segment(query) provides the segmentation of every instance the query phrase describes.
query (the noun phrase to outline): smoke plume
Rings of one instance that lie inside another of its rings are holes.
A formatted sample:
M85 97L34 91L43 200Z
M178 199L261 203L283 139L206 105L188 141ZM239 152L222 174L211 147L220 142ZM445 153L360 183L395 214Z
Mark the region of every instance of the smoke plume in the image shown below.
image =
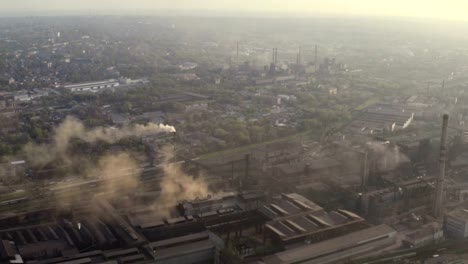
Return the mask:
M34 166L42 166L56 160L60 160L67 164L72 163L70 156L67 153L70 143L73 138L77 138L89 143L93 143L99 141L103 141L107 143L114 143L122 139L133 136L142 137L159 133L170 133L177 132L173 126L151 123L144 125L139 124L131 126L125 126L121 128L105 127L99 127L92 129L87 129L78 119L71 117L67 117L63 123L62 123L55 129L53 138L51 143L42 145L33 144L29 144L24 148L28 161Z
M138 177L141 173L141 169L135 160L131 158L128 153L117 153L119 154L107 155L100 159L96 167L89 172L92 177L98 177L103 180L102 191L106 193L123 193L135 190L137 187L139 182Z
M198 198L206 198L210 194L208 185L202 177L195 178L184 173L181 169L179 164L170 162L174 156L173 150L168 147L163 148L164 156L163 166L164 176L160 184L161 192L159 197L155 205L155 208L158 212L160 216L167 216L168 214L167 208L169 208L177 204L177 202L185 200L192 200Z
M58 207L69 208L71 204L80 203L84 197L100 193L111 199L121 197L135 191L138 185L141 169L136 160L135 160L127 153L120 153L104 155L97 162L93 163L88 160L82 159L87 163L82 166L85 166L87 170L84 175L90 178L100 180L96 188L94 187L79 189L74 189L54 192L54 199L53 204ZM81 159L77 158L72 161L77 162Z
M410 161L408 157L404 154L400 152L399 146L389 143L391 142L368 142L367 144L374 153L377 159L376 162L377 168L382 171L388 171L393 170L397 168L402 164Z
M175 132L175 127L151 123L144 125L125 126L121 128L106 128L100 127L92 129L88 129L78 120L72 117L68 117L55 129L51 143L42 145L30 144L25 147L28 160L33 166L43 166L55 161L59 161L63 164L77 166L84 169L86 177L103 179L101 192L111 196L124 194L135 191L138 186L141 170L136 160L127 153L121 153L103 156L97 162L86 156L70 153L71 141L76 138L89 143L101 141L112 143L131 136L142 137L159 133L170 133ZM173 208L179 201L206 198L210 194L208 185L202 177L195 178L184 173L178 164L172 162L174 155L173 149L169 147L162 148L164 156L162 165L164 176L160 183L160 194L153 206L159 216L169 216L169 208ZM62 202L69 198L66 193L57 198Z

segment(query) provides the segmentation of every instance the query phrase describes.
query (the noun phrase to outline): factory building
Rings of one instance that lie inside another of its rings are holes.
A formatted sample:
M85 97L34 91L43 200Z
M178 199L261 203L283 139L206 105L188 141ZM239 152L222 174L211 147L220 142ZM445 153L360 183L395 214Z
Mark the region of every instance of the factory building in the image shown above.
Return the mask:
M456 209L456 210L449 212L445 214L444 225L445 233L446 233L448 237L459 239L463 239L468 237L468 210L466 209Z
M117 227L107 224L100 220L86 221L73 224L65 221L61 224L48 224L26 227L9 229L1 231L0 255L0 263L21 264L21 263L42 264L65 263L75 264L98 263L104 263L110 261L123 264L138 261L148 260L146 256L140 252L139 248L133 247L119 248L122 244L122 238L117 234L113 234Z
M443 234L444 236L443 230L440 224L436 223L432 223L422 227L417 230L406 235L402 242L404 246L411 248L421 247L433 244L439 242L443 239Z
M387 225L379 225L338 237L321 242L294 248L269 256L263 258L261 263L270 264L308 263L309 264L320 264L335 263L339 261L348 260L354 257L361 256L367 253L376 252L381 249L394 245L396 238L396 231Z
M108 88L112 88L116 87L120 85L119 81L115 79L111 79L102 81L94 82L90 82L71 84L61 86L61 88L63 88L70 91L71 92L95 92L102 89Z
M264 193L258 192L246 192L241 194L227 193L223 195L215 195L202 199L198 199L187 201L181 201L171 212L170 217L160 218L156 212L150 210L134 213L129 218L133 226L147 237L150 241L157 241L185 235L185 234L203 232L207 230L214 231L227 237L231 235L240 236L243 230L254 226L258 231L264 221L263 216L255 210L260 206L263 205Z
M414 113L401 108L396 107L390 104L376 104L365 109L360 112L350 124L347 128L348 131L360 134L380 134L386 131L390 131L391 132L407 128L412 122L414 118Z
M273 167L273 173L272 177L277 181L290 183L295 185L313 182L320 178L329 178L341 175L342 171L342 164L336 160L332 158L325 157L323 158L317 159L300 162L294 162L281 164Z
M150 243L145 246L145 248L155 261L151 263L159 264L160 263L168 264L191 263L218 263L219 253L222 248L224 248L224 242L212 232L201 232Z
M270 219L265 225L265 235L271 238L273 242L278 243L287 248L298 244L307 243L314 243L335 237L364 228L368 226L363 218L351 212L344 210L339 210L327 212L321 207L310 201L300 195L294 193L292 194L283 194L277 197L274 197L272 202L265 204L260 210L266 217Z
M207 226L215 230L220 221L233 222L245 220L246 211L241 211L245 214L232 214L229 219L222 218L230 214L222 214L211 219L195 218L191 216L173 217L158 221L140 223L136 226L132 222L133 218L129 218L129 222L126 216L118 213L111 203L101 197L94 199L90 206L77 207L69 211L66 218L59 217L51 211L43 212L46 216L41 220L37 219L40 224L27 225L17 224L7 228L0 227L0 263L19 264L53 264L57 263L78 264L90 264L171 263L217 263L221 251L224 247L224 241L212 232L207 230ZM27 216L17 221L26 222ZM9 223L17 220L10 218ZM217 211L221 213L222 208Z
M1 240L14 242L16 249L23 259L28 260L39 258L52 258L59 257L66 254L71 248L82 249L89 247L95 244L105 248L115 246L120 238L110 231L110 226L97 219L91 219L76 223L67 222L46 224L33 226L5 229L0 231Z

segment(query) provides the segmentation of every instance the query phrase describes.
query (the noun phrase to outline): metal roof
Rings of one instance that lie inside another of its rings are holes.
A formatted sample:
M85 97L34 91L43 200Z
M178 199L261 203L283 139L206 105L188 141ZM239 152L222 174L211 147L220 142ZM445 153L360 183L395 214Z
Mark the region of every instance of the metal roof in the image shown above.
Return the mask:
M346 235L321 242L303 246L284 251L264 258L264 262L273 264L300 263L298 262L312 260L330 254L338 253L343 250L361 246L367 243L372 243L374 240L385 239L385 236L392 237L397 233L394 229L386 225L379 225L363 230L351 233Z

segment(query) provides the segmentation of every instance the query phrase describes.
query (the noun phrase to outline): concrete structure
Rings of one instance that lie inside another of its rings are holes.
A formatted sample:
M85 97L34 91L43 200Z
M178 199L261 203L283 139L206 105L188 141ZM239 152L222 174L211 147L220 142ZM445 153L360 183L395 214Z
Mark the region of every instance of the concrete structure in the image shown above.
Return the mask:
M299 162L286 163L273 167L273 178L278 181L288 183L295 184L315 182L317 179L321 179L325 178L334 177L341 174L342 168L342 164L338 161L332 158L325 157L323 158Z
M69 90L71 92L95 92L102 89L108 88L112 88L116 87L120 85L119 81L115 79L111 79L102 81L94 82L89 82L73 84L66 85L62 85L61 88Z
M445 232L447 236L452 238L463 239L468 237L468 210L466 209L457 209L455 210L445 214L444 225Z
M403 214L407 214L412 209L430 207L432 195L434 189L429 183L433 181L433 177L428 176L423 179L412 179L404 181L395 182L391 183L392 186L386 188L373 191L366 193L363 197L363 204L368 206L366 208L362 208L362 210L367 212L366 219L372 223L398 223Z
M393 245L395 242L396 231L387 225L381 225L372 227L318 243L303 246L295 248L269 256L263 258L263 263L268 264L309 263L307 264L320 264L335 263L342 260L348 260L354 257L360 256L366 253L375 253L380 249Z
M436 179L436 185L434 201L432 213L434 217L438 218L442 216L443 212L444 185L445 173L445 168L447 156L447 151L446 147L447 141L447 132L449 116L446 113L443 117L442 132L440 144L439 175Z
M377 104L362 110L350 124L347 128L350 131L355 132L361 134L379 134L385 131L394 131L407 128L410 125L414 118L414 113L399 107L388 104Z
M420 247L440 242L443 238L444 233L442 227L437 223L431 223L433 224L426 225L411 233L406 235L406 236L402 242L406 247L413 248Z

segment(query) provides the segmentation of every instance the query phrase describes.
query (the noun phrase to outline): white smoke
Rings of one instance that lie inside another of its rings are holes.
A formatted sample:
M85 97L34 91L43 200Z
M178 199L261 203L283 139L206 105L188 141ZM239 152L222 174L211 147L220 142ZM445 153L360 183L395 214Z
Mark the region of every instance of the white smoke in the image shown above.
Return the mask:
M174 127L169 125L150 123L143 125L139 124L130 126L125 126L121 128L107 127L99 127L91 129L87 129L80 121L72 117L68 117L55 129L53 138L51 144L36 145L38 144L28 144L24 149L29 162L34 166L45 165L55 160L61 160L68 164L72 162L70 157L67 152L70 142L73 138L77 138L89 143L93 143L99 141L103 141L109 143L114 143L122 139L134 136L139 137L143 137L160 133L175 133L176 131Z
M397 168L402 164L410 161L408 157L403 153L400 150L398 146L390 143L389 141L384 142L372 141L367 143L368 146L373 152L374 157L375 155L377 168L381 171L388 171L393 170Z

